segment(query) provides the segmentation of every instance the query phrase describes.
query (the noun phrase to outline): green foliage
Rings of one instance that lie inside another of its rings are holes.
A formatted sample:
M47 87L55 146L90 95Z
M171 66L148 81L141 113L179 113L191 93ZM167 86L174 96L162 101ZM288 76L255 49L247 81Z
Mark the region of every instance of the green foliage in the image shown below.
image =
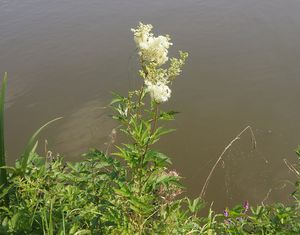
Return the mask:
M300 218L299 211L293 206L285 206L279 203L274 205L264 206L251 207L250 212L245 212L243 206L237 206L231 210L227 210L228 215L217 215L221 220L215 224L214 229L216 232L216 234L279 234L300 234Z
M117 150L113 155L124 159L123 169L125 170L124 181L118 183L118 187L114 190L120 202L120 209L126 228L122 227L117 233L125 232L125 234L149 234L155 231L160 234L185 234L190 231L198 231L199 227L198 218L191 215L199 209L200 201L189 204L189 199L184 199L176 200L176 198L182 191L182 187L180 183L180 178L175 171L168 171L167 169L171 162L169 158L164 154L151 148L162 136L173 131L158 125L160 121L166 121L173 120L176 112L160 112L158 103L152 101L148 106L144 100L146 94L142 86L141 90L129 93L128 97L124 97L115 94L112 104L112 107L115 112L113 118L120 121L122 125L120 129L127 137L128 143L116 146Z
M26 172L23 176L17 175L11 178L9 183L13 186L12 191L15 193L10 196L10 207L1 209L2 231L15 234L79 234L78 231L87 231L96 233L102 230L102 224L109 223L112 221L109 217L111 209L113 191L112 184L118 175L117 170L120 166L118 162L106 156L97 150L94 150L86 154L86 160L73 164L64 164L61 158L54 158L50 157L46 159L40 157L36 154L33 155L31 160L27 167ZM102 216L104 213L108 218Z

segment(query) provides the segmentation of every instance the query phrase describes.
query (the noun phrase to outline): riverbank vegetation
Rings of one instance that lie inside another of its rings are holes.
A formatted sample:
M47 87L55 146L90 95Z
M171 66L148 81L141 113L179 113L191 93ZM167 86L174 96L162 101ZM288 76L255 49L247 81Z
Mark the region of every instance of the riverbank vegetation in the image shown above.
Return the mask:
M113 132L120 132L127 138L125 143L115 143L114 136L105 151L93 149L83 155L83 161L70 163L46 149L45 157L37 153L38 135L46 126L59 119L52 120L39 129L31 138L23 153L13 167L5 164L6 155L4 139L4 104L7 74L5 74L1 88L0 105L0 177L0 234L74 234L78 235L89 234L248 234L300 234L300 216L299 212L300 186L299 168L292 168L299 179L295 184L294 203L288 206L282 204L251 206L247 202L232 209L227 208L221 214L210 210L206 216L200 216L198 212L206 206L201 192L200 197L193 199L182 196L183 186L178 172L169 170L171 161L169 157L155 149L155 144L165 135L175 131L164 127L165 123L174 120L177 112L171 110L163 111L163 104L171 98L171 85L181 73L188 54L180 51L178 58L168 58L168 49L172 44L169 36L155 36L152 32L152 26L140 23L136 29L132 29L138 53L140 64L139 74L142 79L141 87L133 91L129 91L126 96L115 94L110 106L113 112L112 117L119 125ZM300 161L300 147L296 152Z

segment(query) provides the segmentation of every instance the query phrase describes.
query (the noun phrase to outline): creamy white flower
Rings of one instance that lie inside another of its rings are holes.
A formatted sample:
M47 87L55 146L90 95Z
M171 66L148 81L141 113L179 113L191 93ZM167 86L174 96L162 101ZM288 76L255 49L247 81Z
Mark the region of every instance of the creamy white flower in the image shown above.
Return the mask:
M147 42L145 43L144 44L144 48L141 48L141 53L140 53L144 60L148 61L149 62L154 62L160 65L164 64L168 59L168 49L170 45L173 45L168 41L170 40L168 36L160 36L156 37L149 37Z
M161 82L157 82L159 83L154 84L148 81L145 82L145 83L147 86L147 90L150 94L151 97L155 102L160 103L166 102L171 96L171 91L169 87L163 83Z
M138 29L131 29L132 32L134 32L134 40L138 47L141 49L145 48L147 46L148 38L154 36L152 35L154 34L150 33L153 27L151 24L148 24L144 25L144 24L140 22L138 27L136 28Z
M144 61L158 63L156 64L161 65L168 61L168 49L171 44L170 39L169 35L163 36L154 37L151 31L153 27L150 24L146 25L140 23L137 29L131 29L134 33L134 39L139 49L140 49L139 54L142 58Z

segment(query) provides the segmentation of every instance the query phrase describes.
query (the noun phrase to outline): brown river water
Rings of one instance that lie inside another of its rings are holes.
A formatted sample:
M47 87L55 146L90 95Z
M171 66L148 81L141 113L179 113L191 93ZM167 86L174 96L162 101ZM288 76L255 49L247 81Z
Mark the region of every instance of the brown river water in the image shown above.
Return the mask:
M164 108L181 111L172 125L178 130L162 140L157 147L172 158L173 166L184 178L187 194L193 197L199 195L205 179L217 158L229 142L247 125L251 125L257 141L257 148L253 150L249 132L245 133L240 140L232 145L215 171L207 188L206 198L208 202L214 201L214 205L218 209L248 200L253 204L264 202L289 201L292 189L291 183L296 179L284 163L283 158L292 163L296 161L294 150L300 142L300 111L299 107L300 69L300 1L296 0L109 0L0 0L0 73L9 72L6 111L6 141L9 164L13 163L34 131L44 123L56 117L63 116L63 120L57 122L41 134L40 143L42 153L45 138L49 148L65 156L66 160L73 161L80 159L80 154L91 147L104 148L112 128L116 125L108 116L109 110L105 108L111 98L111 90L125 95L128 89L134 89L139 83L136 72L135 47L130 29L140 21L153 24L157 33L171 35L174 45L171 49L172 56L180 49L188 51L190 55L183 74L172 86L172 98Z

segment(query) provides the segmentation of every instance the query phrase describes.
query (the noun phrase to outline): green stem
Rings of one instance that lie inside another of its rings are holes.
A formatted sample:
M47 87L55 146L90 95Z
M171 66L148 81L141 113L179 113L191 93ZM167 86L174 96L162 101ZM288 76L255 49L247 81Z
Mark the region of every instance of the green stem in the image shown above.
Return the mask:
M153 118L154 122L153 127L151 133L151 137L156 129L157 122L158 118L158 110L159 112L158 108L158 104L156 102L155 105L155 109L154 107L155 111L154 120Z
M140 160L139 173L139 196L141 193L141 189L143 184L142 183L142 173L144 160L149 148L150 141L153 134L156 129L157 122L158 116L158 104L156 103L155 102L154 111L153 123L149 137L149 139L146 144L145 148Z
M145 85L143 84L141 88L138 100L137 115L138 118L141 117L141 105L143 97L143 94L145 89Z

